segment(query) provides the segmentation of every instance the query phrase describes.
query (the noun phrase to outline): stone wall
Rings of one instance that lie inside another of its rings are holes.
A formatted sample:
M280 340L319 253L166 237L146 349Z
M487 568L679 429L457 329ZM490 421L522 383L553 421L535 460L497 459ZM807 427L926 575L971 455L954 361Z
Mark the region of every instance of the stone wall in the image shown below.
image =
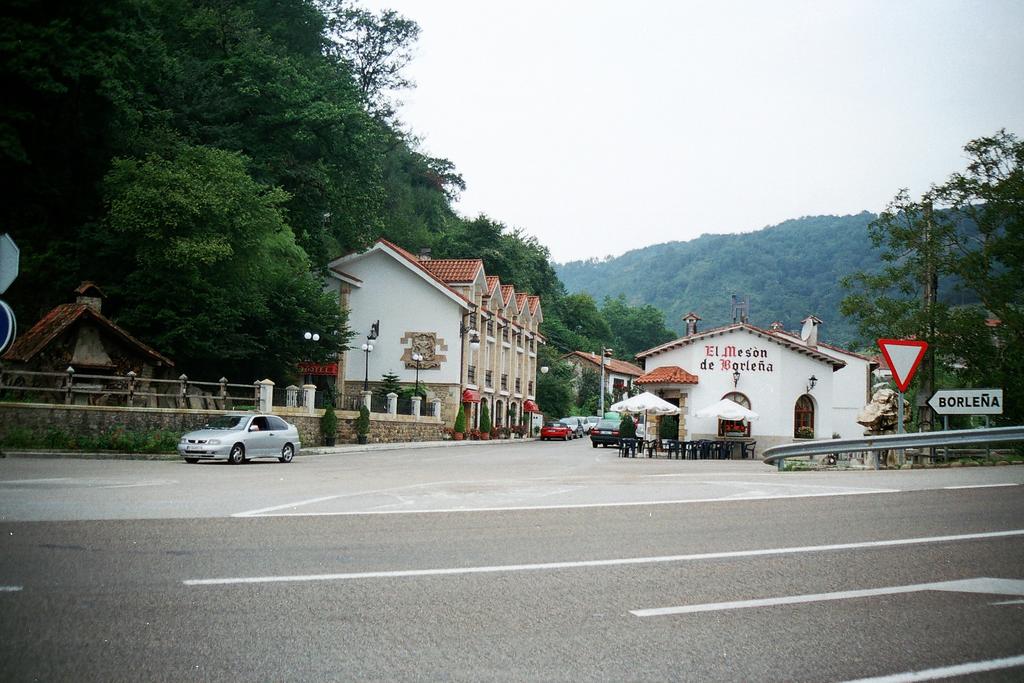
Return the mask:
M100 435L121 428L137 431L166 430L183 433L199 428L213 416L225 414L230 411L82 406L48 404L0 403L0 440L14 427L40 432L56 429L73 434ZM439 440L443 438L441 421L436 418L378 414L371 415L370 443L388 443ZM322 410L311 416L291 409L274 410L276 414L297 426L303 447L321 446L323 442L319 427ZM359 413L352 411L338 411L337 444L357 443L354 424Z

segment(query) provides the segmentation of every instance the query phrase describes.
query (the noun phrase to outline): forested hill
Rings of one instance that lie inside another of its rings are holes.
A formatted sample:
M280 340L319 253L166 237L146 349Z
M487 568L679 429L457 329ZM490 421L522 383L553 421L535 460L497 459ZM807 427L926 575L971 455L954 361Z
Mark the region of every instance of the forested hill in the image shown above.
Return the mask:
M811 313L823 320L822 339L838 345L852 345L857 337L855 322L840 315L839 306L845 294L839 281L855 271L876 271L881 261L869 238L867 228L876 215L864 211L858 215L802 217L746 234L704 235L688 242L671 242L634 250L618 257L601 261L578 261L554 266L568 292L590 294L598 301L623 294L631 304L650 304L664 312L667 324L678 331L683 330L682 316L693 310L702 317L702 330L731 322L730 296L735 294L748 297L750 323L763 327L778 319L790 330L799 329L799 321Z

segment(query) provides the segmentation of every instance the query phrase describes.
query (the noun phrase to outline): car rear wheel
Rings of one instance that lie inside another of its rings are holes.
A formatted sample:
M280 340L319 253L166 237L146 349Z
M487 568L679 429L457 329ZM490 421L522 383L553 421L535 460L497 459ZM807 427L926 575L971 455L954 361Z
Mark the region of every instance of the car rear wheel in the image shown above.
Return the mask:
M185 458L185 462L189 464L195 464L197 463L199 459L197 458Z
M290 444L286 444L283 448L279 460L283 463L290 463L294 456L294 447Z
M229 464L241 464L245 458L245 448L240 444L235 444L229 453L228 460Z
M596 441L592 441L592 447L596 449L598 447L598 443Z

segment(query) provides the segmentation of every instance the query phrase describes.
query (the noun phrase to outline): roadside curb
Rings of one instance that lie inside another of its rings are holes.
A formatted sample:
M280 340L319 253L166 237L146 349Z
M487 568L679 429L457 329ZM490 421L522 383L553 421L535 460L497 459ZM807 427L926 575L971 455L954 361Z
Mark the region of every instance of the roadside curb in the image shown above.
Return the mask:
M535 438L503 439L485 441L475 440L447 440L416 442L381 443L363 444L348 444L330 447L323 446L303 447L297 457L314 456L341 455L356 453L450 447L463 447L477 445L503 444L508 445L534 442ZM0 458L57 458L80 459L176 461L183 458L177 453L128 453L117 451L90 451L43 449L14 449L0 451Z

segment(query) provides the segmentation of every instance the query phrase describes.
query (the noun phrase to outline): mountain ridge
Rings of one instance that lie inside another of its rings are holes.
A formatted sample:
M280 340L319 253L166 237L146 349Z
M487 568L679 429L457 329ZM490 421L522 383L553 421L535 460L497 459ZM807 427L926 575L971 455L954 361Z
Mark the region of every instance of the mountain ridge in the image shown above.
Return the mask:
M848 347L857 343L856 323L841 316L838 306L846 294L840 285L841 278L857 271L878 271L882 262L868 235L868 225L878 216L865 210L858 214L806 216L748 232L727 234L704 234L691 240L668 242L633 249L617 257L554 264L556 272L569 293L588 293L599 303L606 297L624 296L629 304L649 304L663 311L669 328L683 332L682 316L691 311L701 316L703 329L732 322L731 295L748 300L750 323L765 327L777 320L787 329L799 329L799 321L811 313L824 321L821 333L823 341Z

